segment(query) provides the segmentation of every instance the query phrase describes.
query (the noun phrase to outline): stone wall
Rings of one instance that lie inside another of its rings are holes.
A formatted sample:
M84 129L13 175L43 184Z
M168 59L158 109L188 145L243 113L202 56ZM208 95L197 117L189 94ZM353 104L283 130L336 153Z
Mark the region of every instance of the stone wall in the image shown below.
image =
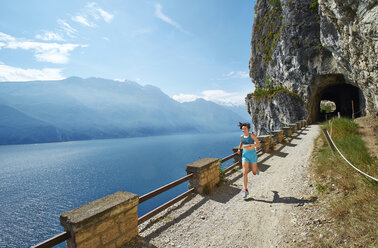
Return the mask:
M131 193L121 191L105 197L70 211L63 213L60 217L60 221L65 230L70 233L71 237L66 243L68 248L85 248L108 247L120 247L128 242L133 238L138 235L138 221L137 208L139 200L138 196Z
M219 159L213 158L205 158L200 160L199 160L187 165L186 170L187 174L194 174L193 178L189 182L189 188L195 188L197 192L201 194L205 193L209 193L211 189L213 189L219 181L219 163L220 165Z

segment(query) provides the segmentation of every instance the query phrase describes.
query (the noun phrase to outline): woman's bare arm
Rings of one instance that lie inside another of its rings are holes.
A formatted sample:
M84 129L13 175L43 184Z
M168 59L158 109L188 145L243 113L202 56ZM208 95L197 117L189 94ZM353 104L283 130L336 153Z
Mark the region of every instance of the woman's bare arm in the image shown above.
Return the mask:
M254 134L251 135L254 140L256 144L255 147L261 147L261 143L260 142Z

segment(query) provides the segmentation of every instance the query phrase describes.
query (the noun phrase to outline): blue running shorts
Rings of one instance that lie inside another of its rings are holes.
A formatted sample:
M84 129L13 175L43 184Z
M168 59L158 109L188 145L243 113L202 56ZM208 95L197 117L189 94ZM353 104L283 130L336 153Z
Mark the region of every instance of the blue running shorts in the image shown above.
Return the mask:
M255 149L251 150L243 150L242 157L242 162L257 163L257 154Z

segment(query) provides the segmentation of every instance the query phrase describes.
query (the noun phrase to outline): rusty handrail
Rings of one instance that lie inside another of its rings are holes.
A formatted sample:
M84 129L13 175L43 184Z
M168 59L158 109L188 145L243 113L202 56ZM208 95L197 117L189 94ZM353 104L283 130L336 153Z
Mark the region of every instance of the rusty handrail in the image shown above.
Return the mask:
M237 151L236 153L234 153L220 160L221 164L222 163L232 158L237 155L238 155Z
M193 177L193 174L190 174L186 176L177 180L162 187L155 190L140 197L139 198L139 204L160 194L182 183L186 181L187 181Z
M66 232L64 232L62 233L57 235L36 245L35 246L31 246L31 248L50 248L61 243L70 238L70 233Z
M195 191L195 189L193 188L189 190L180 195L166 203L158 207L146 214L139 218L138 219L138 225L142 223L152 217L156 215L170 206L174 204L187 196L191 193Z
M231 170L238 165L240 165L240 162L236 162L238 163L235 163L232 165L223 170L224 173L226 173Z

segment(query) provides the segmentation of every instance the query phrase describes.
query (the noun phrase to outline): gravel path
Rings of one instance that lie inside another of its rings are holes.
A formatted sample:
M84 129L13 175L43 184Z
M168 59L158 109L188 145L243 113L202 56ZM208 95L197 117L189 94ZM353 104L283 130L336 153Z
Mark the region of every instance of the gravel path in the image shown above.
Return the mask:
M206 196L196 195L180 202L143 224L139 226L140 237L134 241L133 246L138 247L280 247L289 247L286 234L299 232L295 228L300 220L292 216L297 208L303 206L311 206L311 201L309 200L310 184L308 180L307 170L315 139L319 134L319 126L312 125L302 130L287 143L275 147L275 151L262 155L259 160L260 175L254 176L250 171L248 186L250 193L247 199L243 200L241 196L241 191L243 183L242 170L234 171L226 177L227 181Z

